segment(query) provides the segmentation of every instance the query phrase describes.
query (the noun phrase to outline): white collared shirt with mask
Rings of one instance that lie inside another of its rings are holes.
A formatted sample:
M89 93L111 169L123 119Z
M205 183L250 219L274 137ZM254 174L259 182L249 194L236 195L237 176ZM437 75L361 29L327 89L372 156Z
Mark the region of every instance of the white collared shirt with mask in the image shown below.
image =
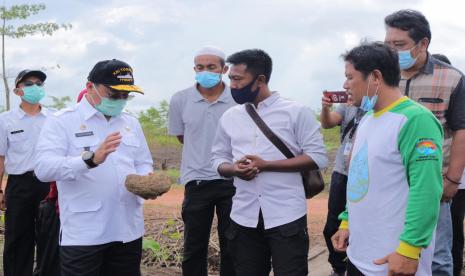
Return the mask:
M52 116L53 111L42 106L40 112L32 116L24 112L19 105L17 108L0 114L0 156L5 156L5 172L11 175L20 175L33 170L34 166L33 159L36 144L42 127L48 116Z
M61 228L61 245L96 245L119 241L128 242L138 239L144 234L144 222L142 210L143 199L129 192L124 185L126 176L130 174L146 175L153 170L153 161L139 122L136 118L124 112L120 116L111 117L109 121L89 103L85 96L76 106L58 112L45 123L40 136L36 151L35 173L41 181L52 181L56 180L59 193L59 197ZM97 167L89 169L81 157L82 153L89 150L95 152L107 136L118 131L122 136L122 140L116 151L109 154L104 162Z
M297 220L306 214L306 200L301 176L299 172L273 172L265 171L258 174L256 178L248 181L235 177L236 194L233 198L231 217L233 221L240 225L253 228L257 227L260 209L263 216L265 229L276 227ZM326 151L319 125L312 110L295 102L280 97L276 91L271 96L258 104L257 112L274 133L283 141L296 156L304 154L308 156L322 169L327 166ZM255 155L267 161L282 160L286 158L269 140L260 130L247 112L244 105L238 105L226 111L220 120L212 150L212 163L215 170L223 163L232 163L242 158L246 155Z

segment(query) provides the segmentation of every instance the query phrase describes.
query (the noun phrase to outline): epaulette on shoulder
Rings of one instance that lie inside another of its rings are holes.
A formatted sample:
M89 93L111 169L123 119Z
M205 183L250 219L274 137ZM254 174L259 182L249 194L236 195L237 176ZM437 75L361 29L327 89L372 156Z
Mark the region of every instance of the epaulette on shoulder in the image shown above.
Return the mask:
M136 118L136 115L135 114L131 112L126 109L125 109L121 112L124 114L128 116Z
M71 107L65 108L64 108L54 113L55 116L60 116L66 113L71 112L76 110L76 105Z

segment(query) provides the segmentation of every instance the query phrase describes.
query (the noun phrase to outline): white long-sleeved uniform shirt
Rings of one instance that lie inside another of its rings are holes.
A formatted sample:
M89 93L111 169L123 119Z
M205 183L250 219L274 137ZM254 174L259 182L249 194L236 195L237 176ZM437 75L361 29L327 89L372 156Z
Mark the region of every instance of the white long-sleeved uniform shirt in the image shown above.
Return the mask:
M153 161L140 125L136 118L124 113L119 116L112 117L109 121L88 102L85 96L82 101L74 107L60 111L46 121L41 132L37 146L35 160L35 172L38 178L43 181L56 181L59 193L61 228L61 245L97 245L116 241L129 242L141 237L144 232L144 227L142 209L143 199L127 191L124 184L126 176L130 174L146 175L153 170ZM89 169L82 159L81 154L86 150L95 151L108 135L118 130L122 136L122 142L114 153L109 154L105 162L95 168Z
M5 156L5 171L10 175L20 175L33 170L34 166L33 161L33 157L38 137L42 127L47 117L51 116L54 111L42 106L40 112L34 116L29 115L26 113L19 107L0 114L0 156Z
M231 219L242 226L255 228L258 223L259 211L262 211L265 229L276 227L293 221L300 218L306 214L306 200L301 176L299 172L267 172L259 172L257 177L252 180L248 181L235 177L234 182L236 189L231 212ZM311 110L295 102L280 97L275 91L271 96L258 104L257 112L265 122L296 156L306 154L317 164L320 169L325 168L327 164L326 148L319 130L320 126ZM247 112L244 105L238 105L227 110L221 117L212 149L212 163L215 170L223 163L232 163L242 158L246 155L256 155L265 160L282 160L286 158L269 140L260 130Z

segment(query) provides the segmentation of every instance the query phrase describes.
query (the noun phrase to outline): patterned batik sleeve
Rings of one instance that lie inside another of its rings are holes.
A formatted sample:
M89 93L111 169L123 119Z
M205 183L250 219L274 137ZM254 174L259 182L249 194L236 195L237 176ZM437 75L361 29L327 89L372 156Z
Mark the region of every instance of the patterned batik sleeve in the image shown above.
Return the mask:
M399 254L412 258L418 259L421 249L427 247L431 240L438 219L440 200L442 192L442 176L441 172L443 131L439 123L429 111L421 110L416 114L412 114L400 131L398 142L398 146L403 160L409 185L409 191L404 228L400 238L400 244L397 250Z

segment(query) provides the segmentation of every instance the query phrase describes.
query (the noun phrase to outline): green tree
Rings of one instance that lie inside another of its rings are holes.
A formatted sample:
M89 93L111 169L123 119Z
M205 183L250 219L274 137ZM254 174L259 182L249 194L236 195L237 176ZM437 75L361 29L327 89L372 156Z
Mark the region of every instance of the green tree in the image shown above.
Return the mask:
M4 6L0 6L0 18L2 21L2 26L0 29L2 41L2 73L5 90L6 106L6 110L10 110L10 89L8 83L8 76L6 75L5 44L5 38L7 37L19 39L22 38L40 33L44 36L47 35L51 36L55 32L60 29L71 29L71 24L61 24L46 22L18 25L18 26L7 24L7 22L14 20L25 20L31 16L37 14L41 11L46 9L45 4L33 4L31 5L23 4L21 5L14 5L8 8Z
M67 102L71 102L71 100L70 96L65 96L60 98L55 96L50 96L48 97L52 98L53 104L48 106L59 110L60 109L64 108L67 106Z
M144 126L150 126L155 128L162 134L163 130L167 128L168 112L169 105L167 101L165 100L164 100L160 103L159 108L151 107L148 109L139 113L139 122Z

